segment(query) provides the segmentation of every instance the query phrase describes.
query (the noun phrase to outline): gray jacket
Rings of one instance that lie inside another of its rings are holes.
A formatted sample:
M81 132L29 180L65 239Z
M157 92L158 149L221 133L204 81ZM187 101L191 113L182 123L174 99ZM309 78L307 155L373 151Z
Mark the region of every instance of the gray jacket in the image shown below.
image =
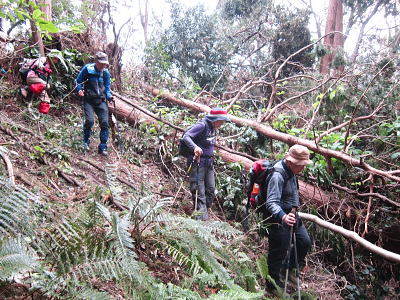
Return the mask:
M277 162L274 166L275 169L280 169L284 172L274 172L271 176L267 189L266 209L278 220L282 221L283 216L291 211L292 207L299 207L300 203L297 179L290 169L288 168L283 160ZM280 174L283 173L284 175Z

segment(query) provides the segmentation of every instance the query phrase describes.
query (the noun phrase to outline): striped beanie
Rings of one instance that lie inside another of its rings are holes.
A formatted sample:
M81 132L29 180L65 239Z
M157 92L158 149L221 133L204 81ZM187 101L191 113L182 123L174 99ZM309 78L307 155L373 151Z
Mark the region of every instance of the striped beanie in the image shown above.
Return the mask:
M220 108L212 108L208 114L205 118L209 121L213 122L218 121L230 121L229 117L228 116L227 110Z

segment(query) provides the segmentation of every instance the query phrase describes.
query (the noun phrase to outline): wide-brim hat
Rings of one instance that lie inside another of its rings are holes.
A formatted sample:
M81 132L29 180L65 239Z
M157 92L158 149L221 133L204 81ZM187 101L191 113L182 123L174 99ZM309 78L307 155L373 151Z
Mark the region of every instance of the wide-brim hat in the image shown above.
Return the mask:
M102 52L101 53L100 51L96 53L95 56L96 61L103 64L107 64L107 65L109 64L108 57L106 53Z
M310 164L313 162L309 159L310 157L309 149L307 147L300 145L293 145L288 151L285 155L286 160L291 162L296 165L305 165Z
M205 118L209 121L213 122L218 121L230 121L230 119L228 116L227 110L220 108L212 108L206 117Z

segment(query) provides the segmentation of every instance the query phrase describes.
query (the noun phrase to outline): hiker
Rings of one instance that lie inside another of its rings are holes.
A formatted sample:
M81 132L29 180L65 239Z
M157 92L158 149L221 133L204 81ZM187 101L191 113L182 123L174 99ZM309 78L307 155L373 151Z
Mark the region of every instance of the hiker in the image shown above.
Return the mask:
M225 109L217 108L213 108L205 118L199 121L186 131L182 138L183 142L187 145L191 152L187 157L187 164L190 170L189 172L190 188L195 211L198 211L199 215L195 216L197 220L208 220L208 210L211 206L213 202L215 193L215 178L213 162L213 156L216 130L222 126L225 122L230 120Z
M296 234L295 238L297 250L297 267L303 264L306 255L311 245L311 241L307 231L298 215L290 211L294 208L298 208L300 204L298 184L296 175L302 172L306 165L312 162L309 158L309 149L300 145L293 145L285 155L284 159L277 162L274 167L277 171L273 172L269 180L267 190L266 207L267 211L271 214L274 221L269 228L269 250L267 263L270 275L279 287L283 287L283 283L280 276L285 272L285 268L289 270L289 278L292 283L297 281L295 274L298 276L299 269L295 270L296 264L295 251L291 251L289 266L283 266L284 261L291 241L291 227L293 227L293 234ZM271 282L267 282L267 289L272 292L277 291Z
M107 55L102 52L97 52L95 55L95 62L87 64L82 68L76 80L78 95L83 98L83 107L85 120L83 132L84 148L85 152L90 150L90 137L92 132L92 128L94 124L94 112L97 115L100 127L100 143L98 146L98 153L105 156L108 156L107 148L107 144L109 132L109 118L107 101L111 103L113 100L110 89L110 74L107 68L109 64Z
M20 69L21 76L24 86L21 87L21 95L25 98L31 93L40 97L41 101L39 105L39 111L43 113L48 113L50 106L50 98L47 93L48 85L51 73L52 73L52 67L62 59L61 52L53 48L47 55L46 57L40 57L36 59L26 60Z

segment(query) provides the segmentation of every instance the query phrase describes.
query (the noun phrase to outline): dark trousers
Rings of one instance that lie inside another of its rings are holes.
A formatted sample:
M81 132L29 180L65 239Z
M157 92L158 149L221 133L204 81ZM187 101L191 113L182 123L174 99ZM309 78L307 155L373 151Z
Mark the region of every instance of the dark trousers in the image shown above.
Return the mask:
M94 124L94 113L97 115L99 123L100 129L100 143L98 147L99 152L107 149L107 144L109 132L109 121L108 108L107 104L105 100L97 104L96 104L89 100L84 99L84 113L85 117L84 130L83 134L85 143L89 144L92 131L92 128Z
M276 224L272 224L269 230L269 241L268 264L270 276L275 279L279 279L279 276L282 270L287 267L283 265L288 250L290 239L290 227L285 224L284 225ZM297 225L293 228L296 235L297 252L298 262L300 266L304 263L304 259L311 246L311 241L308 233L301 220L298 220ZM296 267L295 262L295 252L292 247L289 265L289 269L292 269Z
M215 175L213 163L211 157L209 162L205 162L201 161L199 167L196 161L193 162L190 172L189 176L190 184L190 189L194 206L201 214L197 219L204 220L208 220L208 208L210 208L213 202L215 195ZM197 192L197 198L196 195L196 190Z

